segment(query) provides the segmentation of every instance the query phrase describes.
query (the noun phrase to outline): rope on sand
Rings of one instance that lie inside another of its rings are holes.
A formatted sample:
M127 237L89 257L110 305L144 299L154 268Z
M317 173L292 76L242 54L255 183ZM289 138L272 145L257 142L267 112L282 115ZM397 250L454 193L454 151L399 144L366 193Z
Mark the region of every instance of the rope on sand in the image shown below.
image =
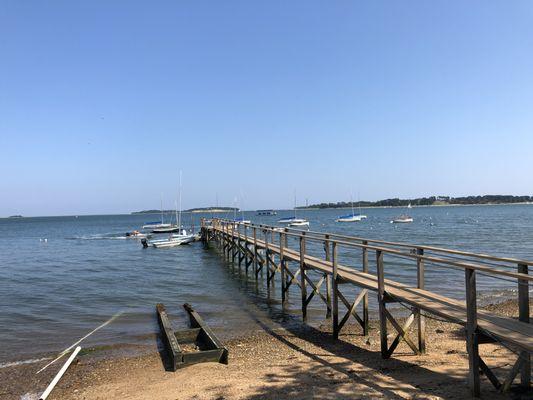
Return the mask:
M99 326L94 329L86 335L70 346L64 350L53 360L39 370L36 374L38 374L56 362L60 359L76 346L84 340L99 330L111 323L123 313L123 310L114 315L108 320Z

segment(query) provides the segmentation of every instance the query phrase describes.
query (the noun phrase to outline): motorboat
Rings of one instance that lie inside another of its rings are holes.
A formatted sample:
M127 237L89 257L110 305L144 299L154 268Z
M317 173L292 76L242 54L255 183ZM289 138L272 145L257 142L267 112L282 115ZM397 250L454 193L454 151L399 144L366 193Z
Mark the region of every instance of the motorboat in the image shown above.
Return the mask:
M261 216L273 216L277 215L277 212L274 210L257 210L256 215Z
M309 226L309 221L305 219L294 218L289 224L288 222L288 226L293 227Z
M128 238L142 239L143 238L149 238L151 235L141 232L137 230L133 230L135 231L128 232L124 235Z
M405 215L401 215L398 217L394 218L391 222L392 223L412 223L414 220L411 216L407 215L403 214Z
M142 239L141 241L144 248L150 247L159 248L169 248L191 243L196 240L196 235L187 233L186 230L183 229L177 234L170 235L167 239L151 240Z

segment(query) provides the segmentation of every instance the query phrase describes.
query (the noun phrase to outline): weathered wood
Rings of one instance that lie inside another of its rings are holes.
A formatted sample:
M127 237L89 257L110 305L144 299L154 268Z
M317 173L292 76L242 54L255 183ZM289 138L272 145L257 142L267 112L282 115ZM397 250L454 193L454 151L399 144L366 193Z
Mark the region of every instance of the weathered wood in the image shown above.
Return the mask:
M305 262L305 253L306 249L305 234L303 231L300 237L300 280L301 278L300 284L302 303L302 317L305 322L307 318L307 296Z
M248 259L249 255L248 254L248 240L247 225L245 224L243 228L244 230L245 242L245 248L246 250L244 255L244 259L245 265L246 275L248 275L248 266L249 268Z
M418 333L418 346L420 353L424 354L426 351L425 339L426 327L425 318L419 308L416 308L415 311L417 317ZM423 258L417 258L417 286L420 290L425 288L425 267ZM421 248L416 249L418 255L423 256L425 250Z
M391 356L402 339L408 344L415 354L419 354L418 348L416 346L409 338L408 334L408 330L411 325L415 319L414 313L413 315L412 313L401 327L391 314L385 309L387 317L398 333L393 341L387 351L387 359Z
M279 249L279 254L281 269L281 291L282 305L285 306L287 301L287 297L286 288L287 284L285 260L284 259L285 238L285 234L282 232L280 232L279 241L280 244Z
M338 302L338 266L337 243L333 241L332 246L332 280L332 284L333 298L332 311L333 337L338 340L339 332L339 325Z
M267 284L274 281L274 273L280 269L282 276L282 302L286 301L290 285L295 282L300 288L302 295L302 315L306 318L306 308L314 296L318 296L327 304L331 302L334 336L338 337L340 330L351 315L363 326L363 330L368 334L368 293L358 295L356 301L349 303L339 290L339 283L351 283L365 290L377 291L380 310L380 332L383 357L390 356L402 339L415 351L425 352L425 322L422 311L431 313L466 327L470 369L469 380L474 397L479 391L479 375L480 369L496 387L509 387L516 375L520 372L522 386L530 386L530 363L529 354L533 349L533 330L529 324L529 303L528 282L533 278L528 275L527 266L533 264L525 260L516 273L464 259L437 257L425 254L424 250L454 254L460 253L443 249L434 250L427 246L408 246L403 243L400 247L415 249L412 253L392 248L378 247L388 242L367 240L348 237L350 241L337 240L341 235L322 235L312 233L307 237L305 233L285 229L279 236L279 244L273 239L274 228L261 226L265 233L265 240L259 240L256 236L252 242L246 232L236 232L223 224L213 224L214 238L223 242L233 252L242 251L245 259L250 255L250 260L267 266ZM519 284L520 321L498 316L484 310L476 311L475 271L517 279ZM465 283L467 291L466 303L445 297L426 290L424 282L425 261L463 269L465 273ZM503 385L479 356L478 345L490 341L505 341L523 352ZM417 283L414 287L385 279L383 259L384 254L414 259L417 263ZM336 252L338 244L362 249L362 273L351 267L339 265ZM410 306L414 314L409 317L401 327L387 309L386 302L397 301ZM325 244L325 260L306 254L305 247L308 240ZM376 251L377 275L370 274L368 270L368 254L370 250ZM387 320L395 328L397 334L391 345L387 349ZM418 344L413 343L408 335L408 328L415 320L417 324ZM288 248L288 236L300 239L300 251ZM338 306L339 298L346 306L348 310L339 324ZM297 263L299 267L293 274L287 266L292 262ZM308 274L312 269L322 276L317 283L313 282L314 273ZM359 303L363 303L363 319L355 311ZM328 295L327 280L331 281L332 299ZM326 297L319 289L326 281ZM251 256L259 250L265 252L264 256ZM515 259L494 258L505 262ZM312 290L307 294L308 283ZM475 258L475 254L465 253ZM279 256L279 264L275 261Z
M369 331L369 322L368 299L368 291L364 296L362 305L363 311L363 324L364 322L363 331L363 335L368 337ZM363 268L362 269L363 273L368 273L368 251L366 248L362 248L362 264ZM368 242L365 241L361 242L365 245L368 245Z
M518 280L518 289L519 311L519 321L529 324L530 322L529 290L529 281L525 280ZM525 388L530 388L531 382L531 357L529 352L522 351L519 357L524 360L521 371L521 386ZM525 264L518 264L518 272L525 275L528 275L528 266Z
M174 332L174 336L175 336L178 343L195 343L201 330L201 328L191 328L189 329L185 329L177 331Z
M355 319L356 319L363 329L365 328L364 324L364 320L360 318L356 312L356 308L360 302L364 299L367 294L367 289L363 289L355 299L351 306L339 290L339 296L348 309L345 315L339 324L339 332L352 314Z
M387 326L386 309L386 305L384 300L385 294L384 271L383 254L381 250L376 250L376 260L378 288L378 300L379 310L380 328L380 332L381 354L383 358L388 358Z
M480 369L479 362L479 347L477 329L477 316L476 271L471 269L465 269L466 299L467 313L466 336L468 357L469 359L469 384L472 396L475 397L479 397L480 393L480 378L479 373Z
M186 303L183 306L189 314L191 328L201 328L201 332L199 334L199 338L204 341L205 344L212 349L216 349L223 350L220 360L221 363L228 364L228 350L220 341L190 304Z
M330 318L331 316L332 303L331 296L331 282L330 275L324 272L324 276L326 281L326 301L328 305L326 312L326 318ZM330 245L329 236L330 235L326 234L324 243L325 257L326 261L331 261L331 250Z
M258 263L257 257L258 253L257 240L257 231L255 225L253 228L253 236L254 256L254 271L256 279L257 279Z
M158 317L158 321L161 329L163 343L165 344L170 363L170 367L173 372L177 370L178 366L182 361L181 355L182 351L174 334L168 315L164 306L162 303L156 304L156 309Z

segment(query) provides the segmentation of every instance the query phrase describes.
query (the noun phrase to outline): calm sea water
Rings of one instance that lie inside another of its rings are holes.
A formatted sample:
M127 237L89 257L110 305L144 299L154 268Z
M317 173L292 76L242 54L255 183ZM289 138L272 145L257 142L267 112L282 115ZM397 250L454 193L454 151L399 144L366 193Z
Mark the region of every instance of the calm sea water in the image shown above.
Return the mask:
M257 329L259 324L273 324L281 321L299 323L299 297L295 292L287 310L283 311L279 301L279 286L268 293L263 283L257 284L226 264L214 248L205 250L201 243L170 249L143 249L138 241L124 238L124 232L139 228L145 221L158 219L148 215L117 215L109 216L51 217L14 219L0 219L0 358L0 363L23 359L47 352L60 351L117 313L121 313L117 319L89 339L85 345L124 343L141 343L152 340L157 327L154 310L156 302L164 302L177 325L186 323L180 304L190 302L222 337ZM309 218L313 230L334 232L371 238L431 245L533 260L533 206L527 205L507 206L427 207L408 210L416 222L403 225L389 224L390 219L403 211L396 209L364 209L369 218L365 222L350 224L336 224L333 219L344 212L338 210L300 211L297 216ZM427 287L458 298L462 297L463 271L427 267ZM412 283L414 269L412 263L397 262L386 266L388 277ZM497 295L514 290L514 285L506 281L480 280L480 288L490 295ZM254 212L245 213L245 217L259 223L275 223L280 217L292 215L292 211L280 211L277 217L257 217ZM311 305L311 321L318 321L324 317L324 306L317 301ZM359 259L357 253L343 252L344 264L355 265ZM185 221L193 221L198 228L201 217L210 215L195 214L184 216ZM322 251L318 246L310 250L318 253Z

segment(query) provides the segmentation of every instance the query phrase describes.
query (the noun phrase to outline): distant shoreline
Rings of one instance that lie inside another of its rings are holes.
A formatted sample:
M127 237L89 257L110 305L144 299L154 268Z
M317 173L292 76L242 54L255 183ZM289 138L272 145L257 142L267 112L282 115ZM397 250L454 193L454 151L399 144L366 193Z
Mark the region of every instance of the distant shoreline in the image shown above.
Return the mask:
M161 214L161 211L140 211L135 212L104 214L88 214L66 215L43 215L14 217L10 216L0 217L0 220L11 220L35 218L76 218L100 216L115 216L138 215L156 215ZM533 205L533 202L512 202L508 203L494 203L460 204L444 204L422 205L412 205L412 208L443 207L455 207L464 206L468 207L477 206L501 206L524 205ZM297 210L302 211L331 210L336 210L351 209L350 205L341 207L297 207ZM183 213L223 213L232 212L232 209L218 209L210 210L192 209L183 211ZM393 209L398 208L408 208L404 205L398 206L375 206L369 205L367 206L361 206L361 209L376 209L389 208ZM274 211L293 211L292 207L284 209L274 209ZM254 212L258 211L254 209L252 210L238 210L238 212ZM175 210L165 210L164 214L176 213ZM360 208L354 205L354 208Z
M443 204L421 205L411 205L411 209L418 208L441 207L461 207L484 206L500 206L523 205L532 205L533 207L533 202L514 202L510 203L489 203L455 204ZM302 211L334 210L352 209L350 206L343 206L341 207L297 207L297 210ZM354 208L369 209L408 208L404 205L394 206L370 206L354 206ZM287 209L285 210L277 210L280 211L290 211L293 209Z

